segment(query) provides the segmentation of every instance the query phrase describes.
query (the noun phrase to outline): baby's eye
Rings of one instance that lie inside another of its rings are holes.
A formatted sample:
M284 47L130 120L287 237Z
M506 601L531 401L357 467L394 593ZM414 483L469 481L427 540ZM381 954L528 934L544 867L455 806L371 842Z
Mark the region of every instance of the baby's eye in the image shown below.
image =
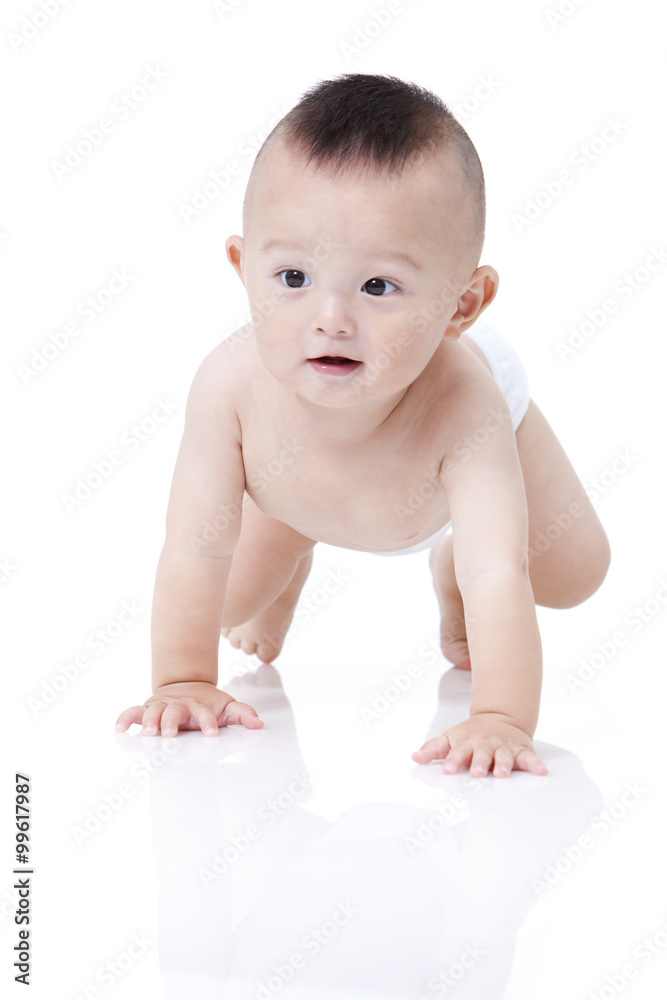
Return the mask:
M283 284L291 288L301 288L306 287L310 284L310 280L305 273L297 269L287 269L279 272L279 276Z
M378 278L373 278L366 282L362 287L367 290L368 293L375 296L383 296L386 292L391 293L392 290L397 290L397 286L386 279Z

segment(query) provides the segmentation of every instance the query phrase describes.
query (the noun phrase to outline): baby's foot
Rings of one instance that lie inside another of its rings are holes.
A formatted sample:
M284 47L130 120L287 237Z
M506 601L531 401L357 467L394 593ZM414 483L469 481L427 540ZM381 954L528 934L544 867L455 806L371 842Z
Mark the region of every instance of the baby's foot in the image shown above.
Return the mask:
M459 669L470 670L471 666L463 607L463 603L450 598L442 598L440 602L441 617L440 636L442 652L446 659Z
M221 634L226 637L234 648L240 649L249 655L257 655L260 660L268 663L274 660L279 654L292 621L301 591L310 570L312 562L312 554L300 560L293 578L285 589L274 601L248 622L229 628L221 628Z
M291 616L286 619L281 615L277 616L276 602L247 623L231 628L223 628L220 633L226 637L234 648L239 649L249 655L257 655L260 660L268 663L274 660L280 653L288 630L291 623Z
M441 614L440 637L442 652L446 659L460 669L471 670L471 662L469 654L463 602L454 575L451 547L451 535L446 535L436 543L430 553L429 562Z

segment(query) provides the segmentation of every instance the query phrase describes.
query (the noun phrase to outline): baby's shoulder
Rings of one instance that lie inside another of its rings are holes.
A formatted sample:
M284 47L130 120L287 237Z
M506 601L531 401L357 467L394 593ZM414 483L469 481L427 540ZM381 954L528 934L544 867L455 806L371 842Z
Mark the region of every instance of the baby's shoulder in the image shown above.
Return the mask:
M193 379L188 399L188 405L200 409L213 410L222 415L232 415L237 416L239 400L243 398L244 389L247 384L250 360L248 356L246 328L244 327L219 343L204 357L197 370Z
M251 363L252 327L248 323L215 346L203 360L196 374L196 379L201 385L202 389L208 388L214 390L223 386L228 390L243 383L248 376Z
M502 392L494 377L490 363L478 346L468 338L462 338L458 343L448 345L448 352L439 373L441 380L439 385L447 390L438 394L441 405L439 410L441 438L445 452L475 430L493 411L506 408L506 402Z

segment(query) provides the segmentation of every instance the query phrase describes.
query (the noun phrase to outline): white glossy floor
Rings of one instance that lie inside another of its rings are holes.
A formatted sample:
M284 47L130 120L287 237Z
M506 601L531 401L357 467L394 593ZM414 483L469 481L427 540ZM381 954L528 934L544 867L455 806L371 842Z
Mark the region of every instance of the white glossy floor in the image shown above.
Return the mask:
M604 804L600 791L575 755L547 743L541 748L552 772L547 780L516 774L510 782L476 781L467 774L445 780L437 767L410 767L409 751L424 728L427 691L439 697L429 732L441 731L464 714L469 678L447 670L438 686L434 671L420 682L421 696L407 696L372 727L360 723L358 696L317 696L324 682L334 689L342 678L334 672L315 678L289 703L279 671L265 665L233 684L234 695L255 705L267 725L260 733L230 732L214 742L188 734L156 774L151 787L151 823L161 898L159 915L160 961L167 998L182 998L192 991L207 998L296 997L407 998L453 996L486 1000L503 997L510 979L518 935L537 902L537 883L565 845L574 844ZM125 749L146 752L146 739L119 740Z
M664 314L667 226L664 201L664 44L651 0L599 3L405 2L393 21L362 44L369 13L354 0L170 4L157 0L62 4L47 20L37 1L7 0L0 15L6 57L0 62L3 202L0 219L2 473L0 536L0 619L3 673L0 772L0 974L4 996L49 1000L329 1000L659 1000L667 982L667 894L665 758L667 555L665 528ZM349 71L393 74L436 90L461 117L484 161L489 211L484 259L501 273L501 287L487 319L516 346L532 390L594 499L611 541L614 561L603 588L580 608L538 611L544 651L544 688L536 742L550 775L476 781L414 764L410 755L424 740L467 716L470 680L437 653L438 616L425 553L390 559L319 545L299 610L276 667L262 667L221 643L221 685L258 708L264 730L229 729L213 740L191 732L169 741L113 732L118 713L149 696L149 621L152 590L187 391L202 357L248 318L243 288L224 257L224 240L239 230L245 182L262 135L314 82ZM31 776L31 988L12 982L17 940L13 792L16 771ZM529 224L517 230L514 217L569 165L576 179ZM107 114L115 128L64 178L52 169ZM187 223L181 208L234 159L241 170ZM124 461L77 503L63 500L115 450ZM624 123L617 140L599 149L606 118ZM9 35L26 30L26 18L37 29L17 51ZM149 68L167 74L152 91L141 84ZM557 351L578 329L580 345L564 358ZM109 301L113 271L131 276ZM584 146L594 155L582 170L572 160ZM611 298L616 307L599 326L600 309ZM546 16L555 8L572 8L554 24ZM74 321L80 332L65 343L62 332Z

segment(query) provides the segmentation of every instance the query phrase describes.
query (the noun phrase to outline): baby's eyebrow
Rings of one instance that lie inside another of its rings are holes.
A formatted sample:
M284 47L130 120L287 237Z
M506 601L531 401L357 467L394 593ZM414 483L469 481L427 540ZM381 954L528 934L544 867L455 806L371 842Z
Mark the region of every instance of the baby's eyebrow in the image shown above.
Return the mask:
M384 249L380 251L367 253L368 259L381 260L388 260L404 263L416 270L422 270L422 264L417 261L408 253L404 251ZM260 252L267 252L274 249L293 250L300 252L310 252L300 246L281 239L273 238L264 242L260 248Z
M297 245L287 241L274 238L266 241L260 246L260 252L266 252L273 249L296 250L301 252L305 252L303 248Z
M422 265L418 262L408 253L404 251L398 251L382 250L384 251L371 255L371 256L382 259L393 260L407 264L417 270L422 270Z

